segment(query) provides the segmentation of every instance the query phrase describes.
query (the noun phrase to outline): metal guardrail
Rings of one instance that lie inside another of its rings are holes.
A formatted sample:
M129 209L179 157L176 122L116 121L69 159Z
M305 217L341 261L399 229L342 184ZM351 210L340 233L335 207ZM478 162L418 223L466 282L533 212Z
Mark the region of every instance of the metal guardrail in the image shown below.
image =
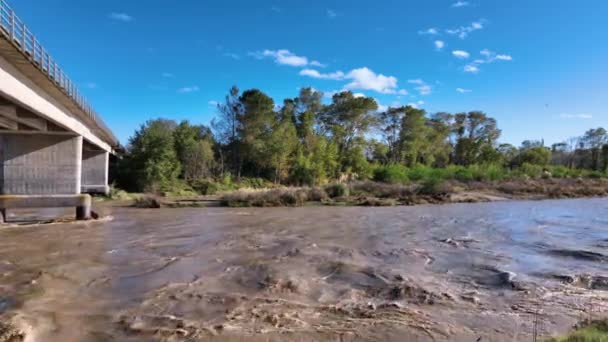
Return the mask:
M27 27L17 16L11 7L7 4L5 0L0 0L0 32L14 44L30 61L35 66L41 71L67 95L100 127L109 138L113 140L111 144L116 146L120 145L117 139L110 130L77 88L75 83L68 78L55 61Z

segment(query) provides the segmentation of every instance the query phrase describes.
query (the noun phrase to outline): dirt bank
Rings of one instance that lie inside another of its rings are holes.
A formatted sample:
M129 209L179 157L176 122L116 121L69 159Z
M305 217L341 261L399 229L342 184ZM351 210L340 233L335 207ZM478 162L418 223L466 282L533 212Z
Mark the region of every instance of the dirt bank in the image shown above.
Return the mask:
M489 202L511 200L531 200L600 197L608 196L608 180L600 179L519 179L501 182L478 182L462 183L454 181L431 185L419 184L402 185L371 182L356 182L348 184L336 184L323 187L306 188L247 189L226 193L215 196L206 196L190 198L169 198L154 196L147 196L136 204L141 207L202 207L217 206L240 207L264 207L313 205L348 206L383 206Z

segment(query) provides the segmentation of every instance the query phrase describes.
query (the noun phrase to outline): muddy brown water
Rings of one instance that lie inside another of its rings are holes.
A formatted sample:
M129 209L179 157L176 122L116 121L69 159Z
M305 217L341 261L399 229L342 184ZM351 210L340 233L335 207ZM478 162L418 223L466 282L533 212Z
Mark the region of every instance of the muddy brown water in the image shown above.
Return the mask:
M20 226L0 228L0 320L5 327L0 326L0 340L8 335L8 324L27 341L350 341L417 341L440 340L475 341L530 341L535 328L544 337L567 331L578 319L608 314L608 199L582 199L573 200L379 208L356 207L145 209L105 206L99 209L111 218L91 222Z

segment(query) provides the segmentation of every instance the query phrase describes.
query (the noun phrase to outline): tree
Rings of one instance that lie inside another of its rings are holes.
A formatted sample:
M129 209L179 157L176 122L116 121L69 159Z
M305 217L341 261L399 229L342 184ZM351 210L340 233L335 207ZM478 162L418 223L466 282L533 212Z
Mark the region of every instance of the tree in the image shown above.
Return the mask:
M321 114L322 116L321 121L331 135L332 139L336 142L341 160L341 170L354 172L365 171L357 169L365 166L361 158L365 159L364 152L364 147L360 145L365 135L370 129L377 122L374 114L378 106L374 99L369 97L355 97L351 91L346 91L334 95L332 99L332 104L328 106Z
M406 166L411 167L422 161L427 142L427 136L428 132L426 124L425 111L408 106L403 109L405 113L401 123L400 142L402 159Z
M218 151L220 162L220 172L223 173L225 171L224 166L225 160L230 160L229 169L235 174L240 177L242 163L241 146L239 139L240 122L243 110L239 98L239 90L237 86L233 86L226 97L224 103L217 106L218 117L213 119L211 125L215 132L216 139L221 145Z
M176 155L182 166L182 177L186 180L190 181L203 176L209 176L214 163L213 143L214 144L212 132L208 127L201 125L192 125L187 121L182 121L174 130L174 143Z
M267 143L268 152L270 163L275 170L274 179L275 183L280 183L289 173L289 163L294 153L298 142L295 126L293 120L293 116L285 113L291 113L289 108L286 110L281 110L282 114L277 117L277 122L273 129L270 137Z
M501 132L497 127L496 119L488 117L484 112L474 111L466 114L462 113L456 114L454 127L457 137L454 160L458 164L465 165L469 165L477 163L483 163L496 162L499 155L496 151L495 146Z
M268 147L276 117L274 110L274 101L267 95L257 89L246 90L238 99L242 106L242 115L239 116L239 126L238 131L240 139L242 143L244 154L242 160L248 163L248 173L259 177L265 168L272 168L272 163L268 158L271 152Z
M379 121L381 125L380 129L385 139L388 148L387 155L388 161L395 163L399 162L401 159L399 144L402 121L405 114L405 107L391 108L386 111L379 113Z
M165 186L171 184L177 180L180 174L181 166L174 149L174 132L176 125L174 121L162 119L158 119L148 121L143 125L140 128L129 141L128 153L124 160L130 174L130 178L134 183L134 188L138 191L149 191L154 192L158 191Z
M432 165L436 167L446 167L450 162L450 156L452 152L452 146L450 142L450 134L452 130L453 119L453 115L446 113L435 113L427 122L427 147L425 159L428 165Z
M605 129L600 127L596 129L591 129L586 132L582 138L582 142L586 148L590 150L590 160L589 167L594 170L599 170L601 166L601 150L602 146L608 142L608 135Z

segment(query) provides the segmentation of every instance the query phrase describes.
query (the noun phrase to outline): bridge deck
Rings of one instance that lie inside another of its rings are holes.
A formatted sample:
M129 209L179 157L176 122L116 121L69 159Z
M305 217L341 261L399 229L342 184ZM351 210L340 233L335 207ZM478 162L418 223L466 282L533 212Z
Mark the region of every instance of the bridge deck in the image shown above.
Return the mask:
M0 56L15 66L18 71L27 77L45 92L57 101L80 121L88 127L100 138L110 146L117 147L120 143L103 121L86 101L77 88L74 82L70 80L51 57L47 51L8 5L5 0L0 0ZM54 123L63 126L58 121Z

